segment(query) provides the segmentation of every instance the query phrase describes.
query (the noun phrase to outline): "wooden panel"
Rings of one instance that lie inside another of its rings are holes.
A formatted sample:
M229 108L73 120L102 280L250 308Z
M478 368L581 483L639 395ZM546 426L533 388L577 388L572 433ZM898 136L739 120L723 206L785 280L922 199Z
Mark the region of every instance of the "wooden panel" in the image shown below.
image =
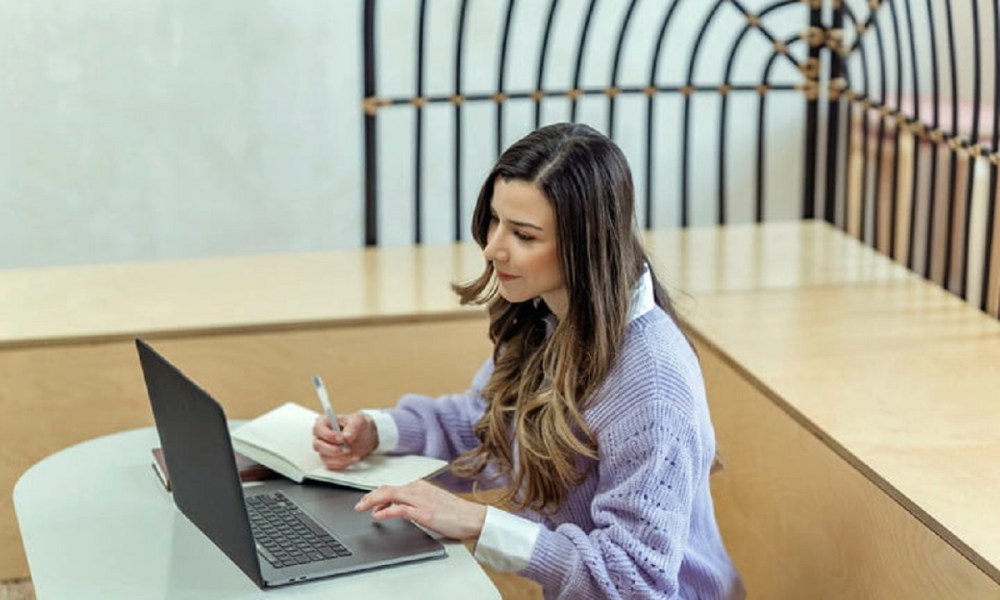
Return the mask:
M469 243L289 254L25 269L0 270L0 315L0 346L21 345L127 337L140 333L192 333L242 328L258 331L265 326L279 327L309 324L337 324L391 318L420 319L478 312L478 308L461 307L449 284L479 275L484 263L478 246Z
M996 580L1000 581L1000 472L996 467L1000 458L1000 404L996 400L1000 377L1000 324L939 288L922 280L888 284L770 291L764 293L702 296L691 319L697 331L794 408L818 436L842 445L854 464L925 523Z
M338 410L348 412L364 407L391 406L403 392L437 394L465 390L472 376L491 351L484 317L410 323L389 323L295 331L236 334L150 340L156 348L214 395L225 406L231 418L250 418L281 402L292 400L311 406L315 400L309 377L316 372L324 376ZM0 575L0 579L28 576L10 498L15 480L34 463L60 449L100 435L153 424L134 345L126 341L0 350L0 406L4 407L0 427Z
M288 327L324 326L392 319L420 320L472 315L482 310L476 307L461 307L449 284L479 275L484 264L479 247L470 243L312 253L47 268L0 270L0 348L128 338L137 334L197 335L201 333ZM651 259L667 283L686 293L693 293L890 280L912 276L905 269L874 253L821 221L811 221L649 231L645 236Z
M939 600L952 598L965 600L1000 597L1000 586L804 427L709 346L699 345L720 452L726 467L712 478L717 517L728 548L744 579L750 598L871 599L898 598Z

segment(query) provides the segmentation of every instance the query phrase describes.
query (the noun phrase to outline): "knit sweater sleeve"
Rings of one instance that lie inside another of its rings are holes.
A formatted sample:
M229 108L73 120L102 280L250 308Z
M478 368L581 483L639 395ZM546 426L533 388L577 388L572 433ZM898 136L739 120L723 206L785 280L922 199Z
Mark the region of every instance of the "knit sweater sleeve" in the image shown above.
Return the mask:
M433 397L414 394L408 394L402 397L395 408L387 411L397 426L399 437L397 445L390 454L419 454L451 461L462 453L480 444L472 429L484 413L485 403L481 395L482 389L492 373L493 364L491 359L485 362L476 374L469 389L462 393Z
M599 482L589 510L594 523L594 529L588 533L573 523L564 523L552 530L542 529L527 567L520 573L541 583L548 597L583 598L679 598L679 572L688 536L691 513L698 478L707 476L706 444L700 439L694 417L662 400L636 406L598 434L599 456Z

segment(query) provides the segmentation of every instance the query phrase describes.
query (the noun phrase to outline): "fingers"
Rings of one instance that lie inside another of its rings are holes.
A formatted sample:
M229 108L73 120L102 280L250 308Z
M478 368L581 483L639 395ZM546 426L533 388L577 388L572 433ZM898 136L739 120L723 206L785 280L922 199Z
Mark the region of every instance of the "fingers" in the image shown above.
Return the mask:
M400 486L383 486L365 495L355 506L356 511L370 511L373 518L377 520L384 520L394 518L404 518L425 526L429 521L429 499L426 495L421 493L421 484L427 483L422 481Z
M338 415L338 419L342 433L343 440L349 444L356 442L370 425L370 421L363 415L359 413L355 413L345 417Z
M316 416L313 426L313 448L317 453L326 468L333 470L342 470L362 460L376 448L378 438L374 424L370 418L360 412L337 417L341 432L334 431L325 415Z
M315 419L312 432L315 438L322 440L330 444L338 444L344 441L341 433L334 431L325 415L320 415Z
M356 504L355 509L359 511L369 510L381 506L385 506L394 503L398 503L403 501L401 490L407 486L382 486L362 497L360 501Z
M361 460L363 457L357 453L351 451L350 446L345 450L341 448L339 444L331 444L319 438L314 438L312 446L319 456L324 465L328 468L334 470L340 470L348 467Z
M370 510L373 518L377 520L396 518L404 518L445 537L462 540L478 538L482 530L486 514L486 506L465 500L454 495L425 481L417 481L400 487L388 486L380 487L361 498L355 507L359 511Z
M429 522L424 511L412 506L404 504L393 504L389 505L377 507L371 512L372 518L379 521L395 518L401 518L409 520L423 526L427 526Z
M354 509L361 511L391 504L401 504L413 506L425 505L429 503L433 494L438 488L423 480L418 480L402 486L382 486L362 497Z

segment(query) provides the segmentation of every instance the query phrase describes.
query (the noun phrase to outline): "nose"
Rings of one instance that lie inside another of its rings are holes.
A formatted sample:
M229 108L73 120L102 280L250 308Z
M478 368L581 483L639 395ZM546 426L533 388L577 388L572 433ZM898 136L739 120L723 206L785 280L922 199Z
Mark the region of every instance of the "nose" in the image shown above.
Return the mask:
M484 258L492 262L506 262L508 258L508 254L501 241L502 237L496 234L496 227L489 232L487 239L487 244L483 250L483 254Z

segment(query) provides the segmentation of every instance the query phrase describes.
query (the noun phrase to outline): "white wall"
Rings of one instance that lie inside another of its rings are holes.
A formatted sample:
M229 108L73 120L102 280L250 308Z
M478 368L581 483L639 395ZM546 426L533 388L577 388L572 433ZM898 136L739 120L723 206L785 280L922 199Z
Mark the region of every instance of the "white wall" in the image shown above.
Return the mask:
M330 249L360 246L362 238L361 0L10 0L0 6L0 268ZM775 98L769 119L769 218L794 218L801 193L802 102ZM399 143L394 132L409 131L413 112L402 109L380 113L383 216L380 226L385 244L409 243L410 143ZM380 0L381 93L412 94L413 0ZM714 219L716 97L708 96L695 110L698 154L693 182L695 223ZM491 90L495 79L476 66L479 60L493 61L504 1L472 0L466 80L470 89ZM588 50L584 84L605 83L624 0L600 1ZM469 107L467 122L484 119L486 124L462 132L469 152L464 196L471 207L480 178L494 158L493 109ZM535 62L517 58L532 55L541 27L537 2L520 0L508 87L533 88ZM751 182L747 157L757 103L735 100L731 109L734 129L730 194L748 195ZM675 81L684 74L688 47L710 3L688 1L672 28L662 81ZM712 27L697 79L717 82L730 40L744 21L727 2L724 17ZM451 180L431 175L425 190L428 241L449 239ZM619 109L620 138L640 182L645 175L638 160L644 134L642 122L628 117L639 112L641 100L623 100ZM555 32L547 85L569 84L577 26ZM648 75L649 51L638 41L626 48L622 84L642 83ZM757 81L766 44L753 33L738 64L737 79ZM674 223L679 177L666 175L656 193L660 226ZM635 41L652 34L664 7L660 0L643 0L632 28ZM661 100L657 136L679 136L679 101ZM529 130L530 104L512 105L504 144ZM430 1L432 27L450 32L457 0ZM782 37L801 30L806 11L802 4L772 22ZM449 109L428 109L428 128L451 140ZM433 137L427 141L429 170L444 173L451 160ZM452 38L441 34L432 37L429 55L451 63ZM428 68L428 92L449 92L452 79L442 69ZM606 103L581 102L579 118L603 126ZM567 103L553 100L545 104L545 121L567 118ZM562 1L568 22L580 22L585 1ZM677 148L664 150L660 167L667 174L678 162ZM774 69L777 79L790 75L787 64ZM751 9L768 3L744 2Z

